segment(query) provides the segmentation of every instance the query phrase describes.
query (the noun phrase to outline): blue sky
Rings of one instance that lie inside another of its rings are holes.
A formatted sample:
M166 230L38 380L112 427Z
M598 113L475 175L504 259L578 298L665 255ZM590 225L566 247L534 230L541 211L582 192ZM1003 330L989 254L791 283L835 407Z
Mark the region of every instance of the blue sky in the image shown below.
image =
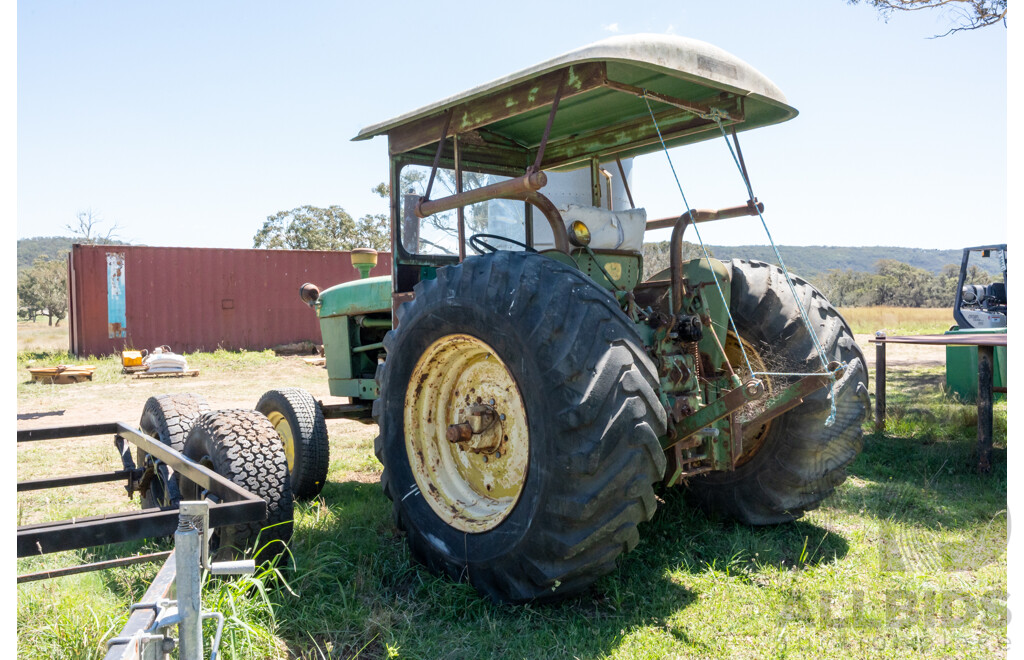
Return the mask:
M247 248L267 215L299 206L341 204L353 217L386 210L370 188L387 177L386 141L350 142L358 129L613 34L668 32L707 41L739 56L773 80L802 114L793 121L743 135L744 156L777 244L890 245L942 248L1006 241L1006 106L1007 31L1001 26L929 40L949 28L951 17L938 11L896 15L886 24L872 9L836 0L618 2L586 3L483 3L46 2L17 4L17 237L66 234L77 212L90 209L126 240L153 245ZM745 193L725 146L719 141L671 153L691 205L703 208L743 203ZM652 217L681 212L681 202L663 155L653 154L635 163L633 192ZM757 219L722 222L701 229L705 241L720 244L765 243Z

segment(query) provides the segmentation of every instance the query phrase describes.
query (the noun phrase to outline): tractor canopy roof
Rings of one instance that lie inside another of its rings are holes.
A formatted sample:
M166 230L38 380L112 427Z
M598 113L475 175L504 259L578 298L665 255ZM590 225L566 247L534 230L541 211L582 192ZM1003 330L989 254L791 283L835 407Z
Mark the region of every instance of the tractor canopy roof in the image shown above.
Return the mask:
M540 165L545 170L571 170L596 157L602 161L639 155L661 149L658 130L669 148L721 136L714 116L719 116L725 126L741 131L789 120L798 113L769 79L740 59L708 43L676 36L643 34L608 38L389 120L364 128L353 140L388 135L390 154L433 159L439 139L458 136L461 161L468 167L508 167L519 171L535 161L546 131L553 102L559 100ZM452 151L450 139L442 151L448 160Z

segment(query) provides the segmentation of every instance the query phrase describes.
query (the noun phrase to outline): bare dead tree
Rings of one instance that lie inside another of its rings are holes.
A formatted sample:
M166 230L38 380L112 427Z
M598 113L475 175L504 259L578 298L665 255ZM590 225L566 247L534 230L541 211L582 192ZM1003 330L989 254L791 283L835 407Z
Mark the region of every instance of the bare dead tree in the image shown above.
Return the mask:
M66 225L67 229L84 244L97 244L107 242L117 237L116 232L120 226L115 222L105 234L100 234L98 225L102 224L104 221L90 209L86 211L81 211L76 215L77 225L71 224Z
M848 0L849 4L854 5L863 2L877 9L886 21L896 11L904 12L937 9L944 8L957 17L957 25L938 37L947 36L957 32L977 29L1001 22L1006 26L1007 0Z

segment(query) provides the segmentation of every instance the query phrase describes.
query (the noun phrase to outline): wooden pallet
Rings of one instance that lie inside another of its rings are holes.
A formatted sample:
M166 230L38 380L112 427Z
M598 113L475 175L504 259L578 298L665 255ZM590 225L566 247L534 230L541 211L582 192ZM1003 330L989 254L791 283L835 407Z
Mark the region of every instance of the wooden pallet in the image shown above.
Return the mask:
M197 377L199 374L199 370L195 369L178 372L149 372L145 370L140 370L136 372L125 372L131 374L135 379L170 377L178 378L185 377Z
M94 370L96 366L74 365L58 365L53 367L47 367L29 368L30 373L34 382L57 384L68 384L92 380Z

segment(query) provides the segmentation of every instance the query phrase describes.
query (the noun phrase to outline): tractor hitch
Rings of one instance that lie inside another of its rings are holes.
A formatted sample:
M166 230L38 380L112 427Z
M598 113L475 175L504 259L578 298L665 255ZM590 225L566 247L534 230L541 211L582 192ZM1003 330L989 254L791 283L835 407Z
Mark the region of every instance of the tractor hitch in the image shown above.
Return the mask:
M762 425L803 403L805 398L817 390L829 385L833 378L838 380L844 372L846 366L834 361L829 363L827 373L807 374L776 395L772 397L765 409L755 418L743 423L744 426L753 427Z
M663 449L667 451L740 408L750 402L761 398L765 392L764 384L759 380L751 379L739 387L726 391L716 400L685 418L678 424L673 427L668 435L662 442Z
M766 396L766 390L763 381L753 379L740 386L724 392L715 402L682 419L662 442L664 450L670 453L672 468L665 483L670 486L678 484L682 479L718 469L735 469L743 450L743 432L745 428L758 428L803 403L806 397L842 376L844 366L833 361L826 372L805 375L769 399L764 408L755 418L741 422L739 411L743 406ZM711 425L729 417L728 437L723 437L722 430Z

